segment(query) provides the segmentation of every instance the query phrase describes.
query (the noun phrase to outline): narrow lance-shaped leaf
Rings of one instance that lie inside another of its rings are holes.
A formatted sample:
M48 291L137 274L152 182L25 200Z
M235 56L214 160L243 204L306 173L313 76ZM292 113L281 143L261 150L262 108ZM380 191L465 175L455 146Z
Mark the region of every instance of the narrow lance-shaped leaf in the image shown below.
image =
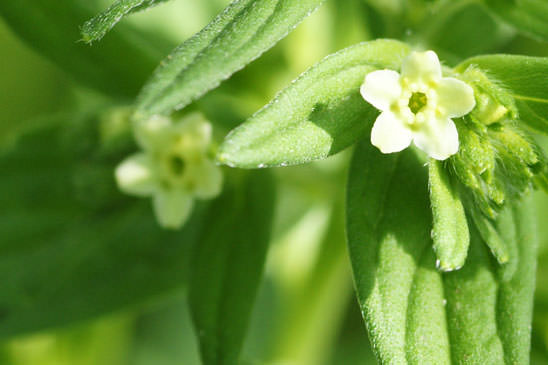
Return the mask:
M474 57L466 60L457 67L458 70L463 71L470 65L475 65L488 72L488 75L501 82L503 86L509 88L510 92L515 99L519 112L520 119L529 126L539 132L548 134L548 89L546 86L548 83L548 58L511 55L490 55Z
M216 364L240 364L239 355L245 336L256 292L261 278L270 236L271 221L273 216L274 190L269 174L255 172L237 186L231 186L226 188L233 193L218 200L213 206L206 218L206 229L194 249L191 258L191 270L189 288L189 301L192 316L200 346L203 361L205 365Z
M441 277L435 267L435 258L430 237L430 230L432 217L429 209L427 171L410 150L395 154L384 155L367 141L363 141L356 148L350 170L347 195L347 230L349 250L358 298L374 350L381 364L450 364L449 334L447 329L444 306L444 291Z
M463 206L456 190L453 186L441 162L431 159L429 163L429 186L433 217L433 227L432 234L434 250L439 261L438 267L444 271L450 271L461 268L464 264L468 251L470 240L467 221Z
M537 218L531 193L524 197L522 202L513 205L501 216L497 223L501 234L507 243L511 256L508 263L498 268L498 280L500 284L498 293L497 310L498 332L505 350L505 359L507 364L525 364L529 363L531 341L531 324L533 313L533 305L537 264L538 236Z
M508 264L502 265L494 264L490 259L490 253L484 249L476 229L471 228L471 248L467 262L462 270L444 275L444 283L447 306L448 327L450 331L452 356L455 363L529 364L533 299L535 283L537 243L535 219L530 196L526 196L522 202L516 204L500 214L498 221L502 238L511 248L512 255Z
M501 238L499 233L493 223L486 217L475 207L471 207L469 210L471 214L472 220L475 225L480 236L489 248L499 263L502 264L506 263L509 259L509 251L506 242Z
M169 0L118 0L105 11L89 20L83 25L81 30L83 41L90 43L99 40L104 37L106 33L110 30L126 15L158 5L160 3L168 1Z
M399 69L403 59L409 51L409 47L401 42L390 40L377 40L356 45L329 56L305 72L286 89L279 93L272 102L259 111L229 134L221 146L218 157L221 162L233 166L244 168L291 165L303 163L323 158L340 151L364 136L365 132L370 128L378 112L360 96L359 90L366 74L378 68Z
M163 54L165 46L157 40L153 41L135 30L127 27L120 27L117 32L99 45L92 47L78 41L81 37L79 31L79 26L93 15L88 0L19 0L17 1L0 1L0 15L13 30L19 36L36 50L51 60L77 81L113 96L134 97Z
M518 32L522 32L535 38L548 41L548 3L544 0L487 0L486 2L490 9L499 16L506 22L514 26Z
M533 214L529 209L530 199L511 208L511 212L502 212L497 223L502 238L511 249L512 255L508 264L501 266L493 262L474 225L470 225L470 249L465 265L459 270L448 273L437 272L430 236L431 218L428 203L426 171L410 151L392 155L382 155L366 140L356 149L349 176L347 204L347 229L349 249L359 301L374 349L381 363L424 364L527 364L529 355L531 316L535 274L536 240Z
M207 26L172 52L155 72L142 91L137 104L139 112L144 115L159 114L168 114L175 109L181 109L213 88L270 48L289 33L294 27L321 4L325 0L235 0Z

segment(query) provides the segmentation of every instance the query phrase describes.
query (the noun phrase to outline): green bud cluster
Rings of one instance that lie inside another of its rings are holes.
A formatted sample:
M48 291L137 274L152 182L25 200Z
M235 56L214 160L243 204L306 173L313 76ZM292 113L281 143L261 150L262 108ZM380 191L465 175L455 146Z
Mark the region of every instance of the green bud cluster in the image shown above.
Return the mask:
M469 67L460 77L475 89L476 107L470 114L457 120L460 146L458 153L451 158L449 162L452 172L465 188L466 200L488 217L495 218L497 213L507 201L518 197L531 186L536 175L545 170L545 160L540 149L519 127L519 115L512 96L501 86L477 68Z

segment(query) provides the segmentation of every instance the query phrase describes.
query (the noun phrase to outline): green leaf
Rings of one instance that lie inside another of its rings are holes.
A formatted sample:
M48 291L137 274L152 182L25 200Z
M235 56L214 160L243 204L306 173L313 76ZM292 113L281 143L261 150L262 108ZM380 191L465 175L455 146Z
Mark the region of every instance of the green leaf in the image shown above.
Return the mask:
M134 97L161 58L165 48L161 41L153 41L135 30L127 27L122 27L110 37L99 45L92 48L80 41L79 26L94 13L89 7L89 2L82 0L22 0L18 1L0 1L0 15L14 31L20 37L36 50L56 64L77 81L101 91L109 95L129 97Z
M340 151L364 136L379 112L361 97L359 90L366 74L378 68L399 69L402 60L409 51L409 47L401 42L390 40L377 40L356 45L343 50L328 57L304 73L288 87L277 95L274 100L230 133L221 146L218 157L221 162L233 166L244 168L293 165L324 158Z
M509 258L509 250L506 242L502 238L493 223L474 206L470 210L473 221L482 239L490 249L492 253L500 264L508 262Z
M505 359L507 364L529 363L529 351L531 344L531 326L537 262L538 239L537 216L534 206L533 197L530 195L525 197L523 202L517 204L503 212L497 223L499 231L508 244L511 255L510 262L498 268L498 280L500 284L498 295L497 310L498 329L505 351Z
M102 13L85 22L81 30L83 40L88 43L102 39L122 18L129 14L149 8L169 0L118 0Z
M123 156L98 153L97 121L94 116L74 114L35 131L23 134L14 146L0 156L0 169L7 178L0 180L3 206L0 216L0 272L5 278L0 286L0 337L5 338L14 335L67 324L137 304L179 289L184 285L186 276L185 262L190 248L200 230L204 207L200 207L182 232L161 231L156 222L149 202L141 199L128 198L118 193L113 176L113 168ZM125 147L121 149L128 152L132 149Z
M489 258L490 253L483 249L477 233L472 230L471 250L466 264L461 271L447 274L444 279L447 304L448 325L451 334L452 354L454 360L459 359L461 363L485 363L528 364L531 338L531 326L536 266L537 243L535 217L530 196L520 203L502 213L499 222L502 237L511 248L513 254L508 264L501 266L492 263Z
M502 85L508 88L515 99L519 112L520 119L529 126L539 132L548 134L548 89L546 86L548 79L548 58L511 55L490 55L474 57L466 60L456 68L462 71L470 65L475 65L484 70L496 80L500 81Z
M270 236L274 197L273 185L269 175L263 172L251 174L250 179L227 189L232 190L232 194L220 199L214 204L205 219L208 228L200 238L192 253L189 289L189 301L191 313L199 340L202 357L204 364L239 364L238 358L245 336L256 292L261 278ZM232 207L230 211L225 210L228 206Z
M443 302L444 297L441 277L435 268L435 258L430 237L431 215L429 207L426 172L410 150L397 154L383 155L372 146L369 141L363 141L356 149L350 172L347 196L347 229L349 249L358 297L375 352L381 363L450 364L450 349Z
M173 51L155 72L143 89L138 100L138 109L143 115L168 114L175 109L181 109L216 86L259 56L288 34L294 27L321 4L323 0L292 1L288 0L235 0L206 27Z
M535 274L536 239L533 213L529 211L530 201L520 204L500 217L501 235L512 249L513 268L493 263L489 252L472 225L470 232L471 243L469 255L462 269L447 274L436 271L430 235L431 222L425 169L412 152L406 151L398 154L382 155L366 140L356 148L350 171L347 196L347 231L349 248L358 298L375 352L381 363L422 364L524 364L528 363L532 306Z
M433 219L433 227L432 234L434 250L439 261L438 267L444 271L450 271L461 268L465 262L468 251L470 240L467 221L463 206L457 191L452 185L450 180L441 162L431 159L429 163L429 183L430 199L432 207Z
M544 0L486 0L487 6L505 21L514 26L520 32L541 40L548 41L548 3Z
M152 212L150 200L128 197L119 193L114 180L114 167L136 148L129 137L106 143L97 132L98 121L94 116L74 114L51 125L23 135L14 146L0 155L0 170L5 178L0 181L2 196L2 210L0 214L0 274L5 278L0 285L0 337L5 338L20 334L63 325L156 300L162 297L178 293L186 286L191 248L211 231L211 224L215 224L215 233L229 239L240 233L231 226L234 211L246 214L242 207L251 209L264 203L261 199L243 200L241 193L236 201L230 190L213 203L198 201L192 216L181 231L168 231L160 228ZM262 185L256 185L253 191L265 191L265 202L269 198ZM269 212L266 206L260 213L267 217ZM250 211L250 216L260 216L256 211Z
M436 10L436 15L432 17L430 12L417 28L417 32L411 37L417 37L418 42L425 43L438 52L441 59L453 62L458 62L467 57L479 54L491 53L511 39L514 34L511 28L494 17L484 5L474 0L452 1L440 2ZM468 41L473 38L473 42Z

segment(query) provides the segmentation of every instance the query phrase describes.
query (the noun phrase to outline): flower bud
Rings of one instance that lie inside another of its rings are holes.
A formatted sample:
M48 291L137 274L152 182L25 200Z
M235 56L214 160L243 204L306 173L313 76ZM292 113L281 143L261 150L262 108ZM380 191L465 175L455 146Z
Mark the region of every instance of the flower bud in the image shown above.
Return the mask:
M497 82L490 80L485 73L472 66L466 69L461 78L469 84L474 89L474 93L476 100L476 107L471 113L471 118L484 125L490 125L494 123L500 122L505 119L516 119L518 113L512 96L502 87L497 84Z

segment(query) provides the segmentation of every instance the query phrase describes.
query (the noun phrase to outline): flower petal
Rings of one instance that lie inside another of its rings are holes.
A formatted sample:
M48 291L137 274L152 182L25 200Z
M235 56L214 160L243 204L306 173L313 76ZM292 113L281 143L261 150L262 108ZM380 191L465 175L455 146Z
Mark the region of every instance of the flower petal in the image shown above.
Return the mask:
M186 222L192 210L193 204L193 198L188 194L179 190L161 190L153 197L153 206L155 215L160 225L165 228L170 229L178 229Z
M210 199L220 194L222 188L223 176L220 167L215 165L212 161L206 159L200 164L192 167L192 171L188 171L196 181L194 194L197 198L204 199Z
M174 148L186 155L202 155L207 153L209 146L211 142L212 130L211 124L207 121L201 113L195 112L187 115L179 121L174 124L174 130L178 137L174 142L175 143Z
M409 79L410 82L420 82L437 81L441 78L442 74L440 62L435 52L431 51L424 52L413 52L403 61L402 68L402 77Z
M469 113L474 108L476 103L473 89L469 85L462 81L454 78L442 78L437 87L438 99L438 105L445 113L450 118L463 116Z
M418 131L414 133L413 137L415 145L426 153L431 157L438 160L444 160L457 152L459 148L458 132L454 123L451 119L447 118L428 121L428 125L426 125Z
M391 104L398 100L402 91L399 79L400 79L400 75L396 71L388 70L377 70L366 75L365 80L360 90L362 97L376 108L382 111L385 111L389 109Z
M406 148L410 145L412 138L412 134L394 114L390 112L382 112L376 120L372 129L371 136L371 143L378 148L383 153L389 153L398 152Z
M129 157L117 166L115 172L115 177L120 190L128 194L140 196L149 196L156 190L156 184L151 160L146 153L138 153Z
M178 124L180 126L179 131L193 135L197 139L199 139L202 144L209 144L211 140L212 129L210 124L201 113L194 112L185 116Z
M162 116L154 116L149 119L136 121L133 128L135 137L138 143L143 149L150 150L163 146L169 137L171 129L171 121L169 118Z

